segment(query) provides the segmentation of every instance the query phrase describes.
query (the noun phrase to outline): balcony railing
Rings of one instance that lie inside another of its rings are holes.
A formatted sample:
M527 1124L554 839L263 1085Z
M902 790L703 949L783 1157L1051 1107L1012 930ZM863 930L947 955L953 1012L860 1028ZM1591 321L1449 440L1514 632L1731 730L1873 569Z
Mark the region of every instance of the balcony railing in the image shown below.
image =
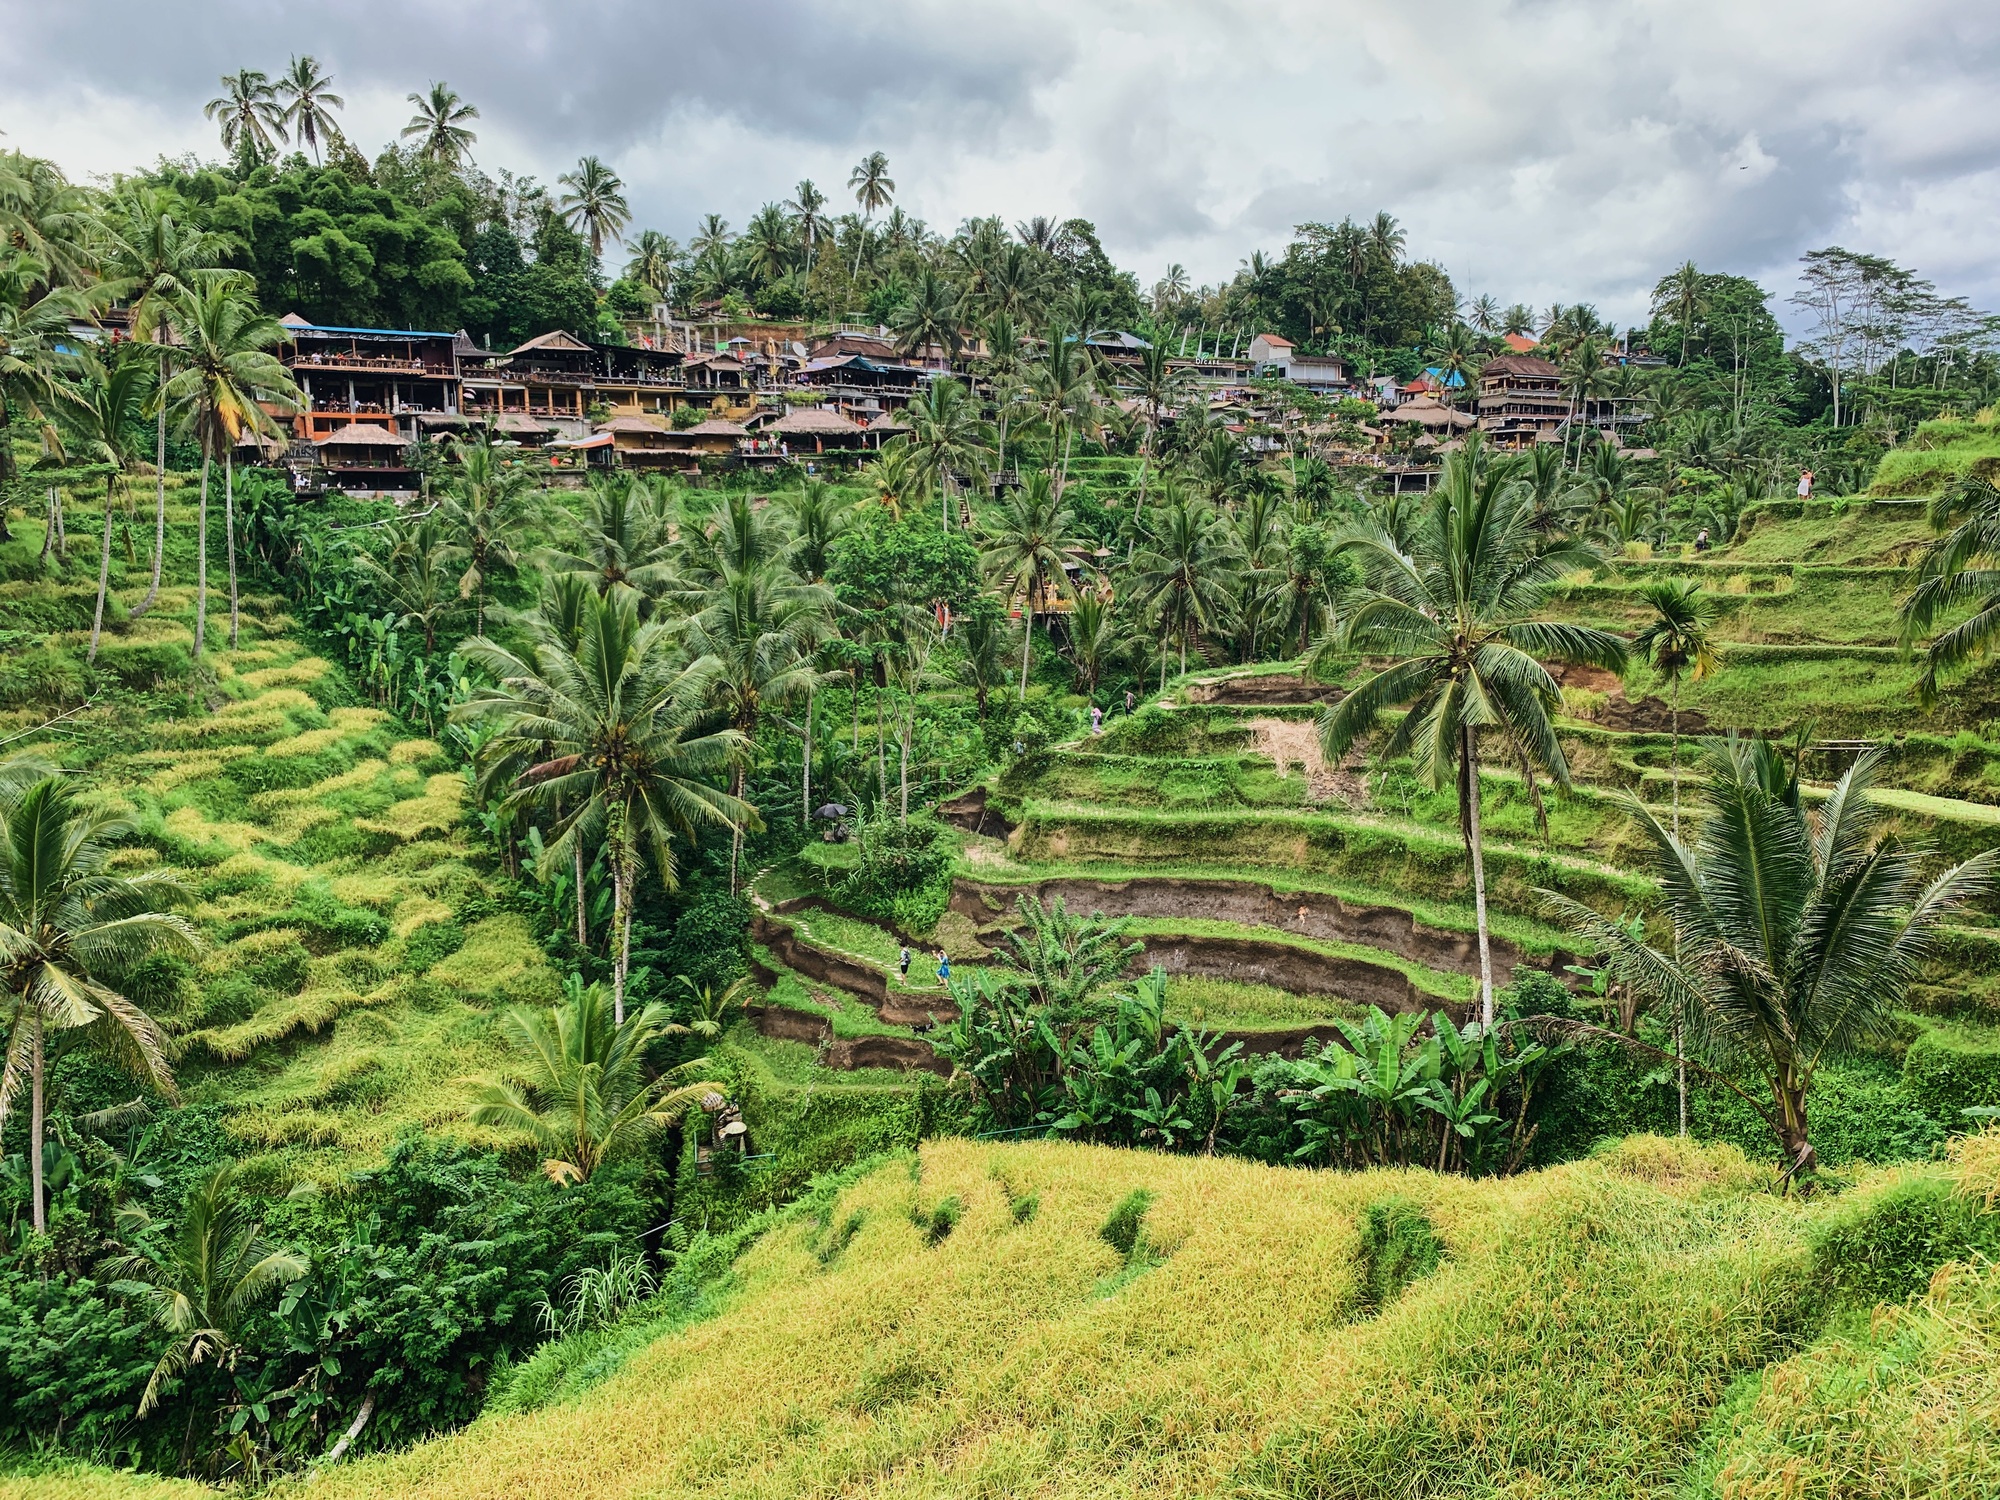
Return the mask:
M351 370L373 372L388 372L443 379L456 378L456 372L448 368L430 367L420 360L406 360L343 354L302 354L294 357L287 366L294 370Z

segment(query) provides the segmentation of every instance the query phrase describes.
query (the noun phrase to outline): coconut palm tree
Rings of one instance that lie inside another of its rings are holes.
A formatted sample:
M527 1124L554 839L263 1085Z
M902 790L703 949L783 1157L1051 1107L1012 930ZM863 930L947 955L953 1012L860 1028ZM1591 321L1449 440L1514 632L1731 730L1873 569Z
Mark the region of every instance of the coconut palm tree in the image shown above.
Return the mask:
M831 225L824 212L827 199L809 178L797 184L793 198L783 206L791 215L804 244L806 270L809 277L813 267L817 243L829 233Z
M921 268L908 296L890 318L890 328L897 336L897 350L905 356L924 356L933 348L941 348L955 356L963 346L957 289L934 267L927 265Z
M1686 367L1691 334L1697 322L1707 312L1709 300L1707 280L1691 259L1661 280L1654 290L1651 311L1654 316L1669 316L1679 325L1681 336L1680 366Z
M623 584L647 595L657 593L673 573L668 556L673 519L669 493L626 473L592 473L585 493L577 545L569 549L545 549L538 557L544 567L557 572L577 572L591 574L600 593L608 593Z
M928 492L928 477L924 461L907 437L897 437L884 444L875 457L860 473L860 477L869 488L874 499L900 521L906 508L921 502Z
M114 1290L141 1301L152 1323L174 1339L156 1363L135 1413L142 1418L152 1411L170 1385L206 1361L218 1367L233 1365L242 1348L241 1333L253 1311L309 1272L310 1261L267 1240L253 1200L237 1187L238 1164L226 1162L212 1170L191 1191L172 1238L161 1247L143 1243L140 1249L108 1263Z
M1811 1091L1824 1061L1893 1033L1895 1015L1946 920L1989 886L2000 851L1987 850L1925 882L1926 849L1879 832L1884 812L1871 794L1880 750L1862 755L1815 812L1806 810L1780 747L1769 741L1732 739L1712 745L1700 797L1703 813L1695 843L1686 845L1634 798L1628 808L1648 839L1674 937L1673 952L1663 953L1629 930L1565 898L1545 893L1554 909L1606 955L1615 976L1668 1009L1697 1052L1718 1068L1762 1079L1766 1103L1711 1072L1758 1111L1780 1145L1792 1174L1808 1180L1817 1162L1807 1122Z
M1577 340L1563 361L1560 388L1569 401L1565 421L1564 451L1566 456L1570 432L1576 428L1576 417L1580 411L1587 412L1589 401L1605 395L1609 387L1610 376L1603 363L1603 348L1593 336L1585 335ZM1579 434L1577 449L1579 467L1584 445Z
M672 285L673 271L680 254L679 246L672 238L656 230L642 230L632 243L632 254L623 272L626 277L648 287L663 301L668 298Z
M1678 753L1678 700L1682 681L1700 681L1720 669L1721 659L1711 634L1720 612L1717 603L1692 579L1664 578L1648 581L1640 590L1640 598L1652 612L1651 620L1632 641L1630 650L1669 685L1672 800L1672 831L1677 839L1680 833L1680 765Z
M586 155L580 159L575 170L558 176L558 184L571 190L558 199L558 209L567 224L587 238L593 259L601 259L605 239L617 240L630 220L630 209L622 193L623 181L596 155Z
M151 359L128 343L124 353L90 370L81 385L71 385L67 400L69 422L76 428L80 451L111 467L106 487L98 585L87 661L93 662L98 652L108 589L113 508L119 488L138 459L137 435L144 406L151 400L158 373Z
M822 478L808 477L798 489L783 492L778 498L792 529L792 537L786 559L801 579L809 584L823 581L830 559L831 547L852 516L851 505Z
M1393 704L1411 706L1379 753L1384 761L1408 754L1434 790L1457 782L1462 830L1473 867L1476 923L1480 956L1482 1025L1493 1024L1493 992L1480 821L1480 760L1483 738L1491 736L1520 768L1538 812L1537 769L1567 788L1570 774L1552 723L1560 691L1542 661L1578 662L1621 672L1627 655L1622 640L1598 629L1531 619L1561 575L1589 564L1597 555L1573 537L1551 540L1534 526L1531 498L1507 470L1467 450L1452 455L1405 548L1377 525L1358 530L1349 550L1366 579L1341 626L1314 653L1396 658L1322 713L1319 728L1323 754L1335 765Z
M170 375L171 312L176 303L213 284L233 284L247 292L252 289L248 274L220 266L230 247L227 238L187 222L180 199L168 191L136 183L125 188L109 205L112 236L105 268L107 294L130 305L134 340L151 340L160 365L153 388L156 398ZM162 578L166 513L165 496L167 403L154 400L156 496L153 558L147 594L130 612L133 619L148 613L157 600Z
M655 1041L689 1029L669 1021L665 1007L654 1002L627 1018L615 1017L602 985L573 985L564 1002L547 1008L509 1007L499 1023L516 1056L503 1075L481 1085L467 1117L476 1125L527 1134L543 1157L542 1172L559 1186L586 1182L602 1167L676 1121L706 1096L723 1094L725 1085L698 1079L709 1059L698 1058L651 1078L645 1060Z
M470 568L461 576L459 564L466 559L468 548L449 536L442 518L433 514L414 521L393 520L382 532L389 544L381 557L362 550L354 558L357 571L374 580L397 615L397 625L421 629L426 655L434 653L438 635L461 609L467 591L462 579L473 574Z
M1093 698L1107 676L1116 671L1130 654L1132 642L1125 620L1119 615L1112 602L1096 592L1084 591L1078 598L1074 609L1066 623L1067 650L1078 693Z
M986 435L977 404L957 380L933 380L903 413L912 430L908 440L926 478L944 491L951 476L959 472L975 473L981 468L988 453L983 441ZM942 511L945 529L949 529L949 501L947 497Z
M770 283L782 279L790 270L797 247L794 227L784 208L777 204L766 202L750 220L740 244L744 267L759 283Z
M1496 298L1489 294L1483 294L1475 299L1468 311L1467 322L1481 335L1491 337L1502 330L1504 316Z
M42 1170L48 1032L88 1028L84 1035L125 1068L166 1094L174 1089L166 1039L152 1018L111 986L115 976L155 953L195 954L199 937L182 917L157 908L177 904L188 896L178 877L161 868L125 875L109 868L114 846L136 830L131 820L103 809L80 809L67 785L53 776L23 782L19 765L0 775L0 957L8 1024L4 1071L0 1071L0 1125L25 1080L30 1090L29 1152L33 1189L32 1224L38 1234L46 1228Z
M204 105L204 116L219 123L223 150L232 153L243 151L260 158L270 155L287 138L283 108L278 101L276 88L264 72L246 69L220 78L225 92Z
M42 264L24 252L0 247L0 491L17 477L11 430L15 410L36 424L52 442L55 434L48 414L61 377L77 368L69 331L73 319L87 315L92 301L75 288L47 288ZM5 505L0 505L0 540L12 539L5 525Z
M1150 467L1156 452L1160 425L1164 417L1184 404L1192 385L1188 370L1172 361L1165 341L1155 338L1141 350L1137 364L1123 373L1123 383L1140 406L1145 426L1133 514L1134 544L1128 544L1128 562L1131 557L1148 496Z
M169 315L178 345L175 371L162 388L162 399L199 444L203 456L197 554L197 590L194 650L198 658L204 649L207 599L207 528L209 471L218 454L225 467L225 531L230 593L230 649L237 647L239 632L239 605L233 507L233 453L243 433L262 434L275 428L263 405L297 407L300 397L295 383L271 350L287 337L280 322L259 310L253 298L235 283L208 283L175 300Z
M1206 501L1188 496L1177 484L1162 487L1162 499L1149 516L1141 546L1129 569L1137 608L1161 630L1161 681L1164 688L1167 641L1178 644L1181 673L1186 673L1188 646L1222 630L1234 615L1238 557L1220 513Z
M416 107L416 112L401 132L402 139L417 139L419 157L453 167L469 157L478 136L465 122L479 117L479 109L462 101L458 94L442 81L433 81L427 94L411 93L405 97Z
M475 600L475 633L484 634L486 587L493 568L515 568L520 558L512 540L541 508L526 472L501 465L490 442L482 441L460 447L456 471L450 475L443 513L468 563L457 584L460 598L472 595Z
M344 98L331 91L332 77L321 72L317 60L309 56L294 56L274 85L275 98L287 101L279 118L295 137L312 148L316 164L320 160L322 139L330 145L339 140L340 132L332 112L344 106Z
M1059 496L1067 488L1068 468L1075 428L1089 422L1096 395L1095 381L1080 340L1052 330L1048 339L1045 357L1030 371L1030 392L1034 406L1053 439L1061 439L1062 453L1055 484Z
M1899 607L1903 644L1907 650L1933 631L1941 620L1971 605L1971 614L1928 639L1918 686L1920 699L1926 708L1936 703L1943 675L1985 655L2000 630L2000 488L1988 477L1969 475L1951 485L1928 504L1927 517L1937 537L1919 557L1912 571L1913 588Z
M896 183L888 175L888 162L885 154L878 150L868 154L853 168L847 186L853 193L865 217L872 219L875 212L891 204L896 190Z
M754 745L765 715L804 698L839 675L817 669L816 650L831 627L834 595L823 585L801 584L780 559L770 559L724 570L695 612L682 623L684 648L691 660L688 674L703 679L709 701L746 745ZM740 819L732 830L731 889L737 888L742 828ZM738 759L731 769L730 796L741 799L748 757Z
M1064 564L1081 558L1087 545L1073 537L1074 517L1045 471L1037 471L989 512L983 525L984 567L1004 597L1019 598L1024 617L1019 700L1025 700L1035 613L1040 605L1068 589Z
M957 680L973 690L977 718L984 723L990 695L1004 686L1009 676L1012 656L1011 628L1005 615L991 596L980 595L955 623L952 639L957 649L955 668Z
M585 606L574 648L543 629L526 659L482 636L466 644L465 655L496 682L452 710L454 720L493 723L498 727L481 751L482 765L525 768L510 776L509 809L562 807L548 851L557 864L570 859L574 839L604 846L613 879L614 1016L622 1025L630 949L631 898L643 853L669 889L678 879L670 842L676 835L693 843L702 828L761 827L756 808L710 785L708 778L729 772L752 748L735 729L705 730L707 680L677 667L670 625L658 620L640 625L636 592L618 585Z

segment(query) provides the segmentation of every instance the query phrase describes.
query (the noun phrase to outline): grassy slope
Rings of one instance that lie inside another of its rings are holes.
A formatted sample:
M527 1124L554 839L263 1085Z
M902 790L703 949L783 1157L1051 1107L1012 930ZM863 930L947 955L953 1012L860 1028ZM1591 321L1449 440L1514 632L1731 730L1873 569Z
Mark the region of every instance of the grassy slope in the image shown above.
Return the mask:
M490 1496L1215 1495L1219 1494L1661 1496L1717 1445L1753 1452L1766 1422L1784 1420L1801 1476L1825 1471L1807 1430L1837 1434L1854 1463L1844 1495L1902 1494L1885 1479L1899 1441L1823 1378L1807 1410L1736 1406L1721 1433L1703 1431L1740 1377L1762 1371L1767 1392L1814 1377L1831 1344L1802 1355L1824 1315L1807 1242L1818 1209L1772 1196L1734 1153L1639 1138L1593 1160L1511 1180L1474 1183L1417 1172L1315 1173L1061 1145L930 1144L917 1163L890 1162L847 1191L822 1220L780 1228L740 1263L737 1300L716 1319L658 1341L595 1391L534 1414L494 1418L403 1455L367 1460L312 1487L330 1500L393 1495L459 1500ZM1449 1249L1445 1267L1375 1312L1360 1301L1360 1220L1391 1197L1422 1206ZM1098 1235L1115 1205L1137 1187L1156 1195L1131 1263ZM965 1211L955 1230L933 1247L911 1221L954 1197ZM1974 1401L1992 1402L1966 1379L1964 1326L1944 1331L1960 1352L1939 1358ZM1997 1460L1988 1446L1977 1475L1994 1483ZM1710 1493L1824 1494L1811 1487ZM1882 1403L1899 1420L1912 1403Z
M490 1014L499 1001L554 994L554 979L522 918L497 909L500 892L480 871L463 825L464 783L434 743L397 728L386 713L358 704L344 673L309 650L276 597L247 595L239 650L227 649L227 594L212 594L207 666L148 692L108 685L75 739L48 748L88 773L90 794L131 811L142 829L139 844L119 857L127 867L163 863L182 871L198 897L192 913L210 945L193 972L151 1002L175 1035L177 1071L189 1102L222 1106L228 1130L248 1155L281 1151L288 1171L332 1175L415 1125L460 1132L466 1079L498 1057ZM161 661L192 650L194 487L177 481L170 489L166 586L156 609L135 623L126 614L144 593L146 551L134 568L114 546L113 620L106 653ZM27 578L40 544L40 523L17 519L5 560L14 581L0 586L0 624L16 628L87 621L96 579L87 508L71 510L71 563ZM34 651L80 665L87 630L35 630ZM15 727L38 722L50 709L28 701L4 718ZM211 590L227 585L221 567L211 568Z

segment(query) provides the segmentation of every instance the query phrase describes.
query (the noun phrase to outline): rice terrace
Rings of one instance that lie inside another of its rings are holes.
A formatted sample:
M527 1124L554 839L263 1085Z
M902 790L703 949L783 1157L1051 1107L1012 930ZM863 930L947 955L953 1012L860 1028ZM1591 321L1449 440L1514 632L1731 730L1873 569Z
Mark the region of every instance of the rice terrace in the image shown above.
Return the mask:
M2000 1493L2000 335L1986 111L1932 139L1948 100L2000 82L2000 23L1963 3L1664 14L1619 2L1403 15L1355 6L828 7L524 9L355 4L344 28L293 7L1 3L0 512L0 1499L1175 1496L1347 1500L1989 1500Z

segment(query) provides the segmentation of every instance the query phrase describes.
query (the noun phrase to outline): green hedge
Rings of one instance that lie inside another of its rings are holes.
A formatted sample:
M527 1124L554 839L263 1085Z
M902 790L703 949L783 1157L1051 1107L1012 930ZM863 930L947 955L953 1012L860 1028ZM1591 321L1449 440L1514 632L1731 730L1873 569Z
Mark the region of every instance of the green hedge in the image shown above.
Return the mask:
M1944 1027L1925 1032L1910 1044L1903 1065L1903 1090L1915 1107L1948 1129L1963 1130L1969 1124L1962 1111L1969 1107L2000 1105L2000 1036L1970 1036Z

